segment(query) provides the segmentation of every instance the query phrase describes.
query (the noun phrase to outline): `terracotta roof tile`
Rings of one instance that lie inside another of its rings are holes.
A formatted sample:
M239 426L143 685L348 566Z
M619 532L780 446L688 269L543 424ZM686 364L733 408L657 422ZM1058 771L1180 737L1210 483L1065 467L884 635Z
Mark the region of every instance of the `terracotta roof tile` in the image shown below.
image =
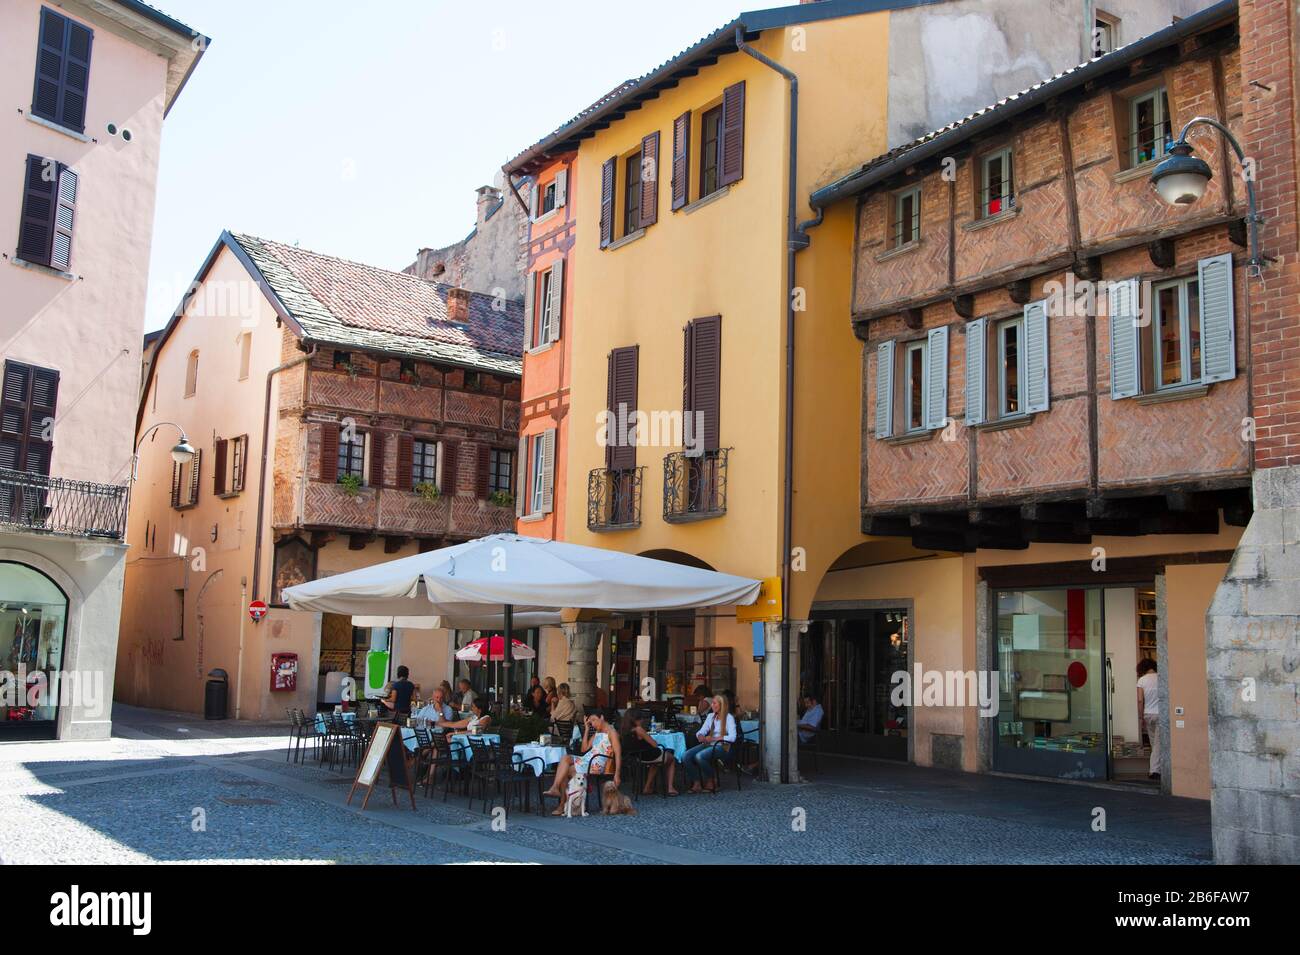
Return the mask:
M446 299L452 286L428 281L409 274L375 267L244 234L232 234L233 239L244 249L282 304L312 342L381 351L515 375L521 375L523 309L521 302L505 300L499 308L494 295L472 290L467 322L451 322Z

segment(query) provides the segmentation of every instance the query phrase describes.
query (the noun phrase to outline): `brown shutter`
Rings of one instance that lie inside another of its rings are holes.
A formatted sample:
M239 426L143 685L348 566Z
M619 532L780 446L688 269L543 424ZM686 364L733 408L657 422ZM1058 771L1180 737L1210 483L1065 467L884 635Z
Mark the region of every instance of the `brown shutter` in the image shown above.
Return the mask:
M46 8L42 10L32 108L33 114L79 132L84 132L84 125L93 31L82 25Z
M615 170L617 157L611 157L602 165L600 216L600 247L605 249L613 240L614 228Z
M189 497L186 503L190 505L197 504L199 500L199 494L201 471L201 449L196 449L190 467L191 467L189 487Z
M657 130L643 138L641 152L640 211L639 225L643 228L657 223L658 193L659 146L660 135Z
M699 413L703 418L703 449L710 451L719 449L720 375L720 315L694 320L688 330L688 355L687 368L689 380L686 386L689 403L685 410L691 413Z
M233 490L237 492L244 491L248 449L248 435L244 434L235 439L234 449L235 457L232 473L233 481Z
M479 446L478 457L477 488L477 497L481 499L488 499L490 492L491 447L485 444Z
M3 379L2 422L0 426L0 467L41 475L49 475L52 452L52 430L56 415L59 375L57 371L6 360Z
M228 440L220 439L215 442L214 449L213 482L214 482L213 493L218 496L223 495L226 491L226 470L228 450Z
M678 116L673 125L673 143L671 185L672 196L671 209L676 210L686 205L689 197L688 181L689 177L689 164L691 113L688 111Z
M52 250L57 206L58 164L38 156L28 154L19 232L18 255L27 261L48 266Z
M455 496L458 485L458 443L449 441L443 441L441 447L443 457L442 468L442 485L440 489L444 495Z
M384 469L385 455L385 433L374 429L370 434L370 457L369 466L371 486L381 488L386 486Z
M638 364L639 346L630 346L613 350L609 357L609 378L607 391L609 398L609 406L616 442L607 446L607 466L611 469L626 469L636 467L636 445L621 440L627 437L619 427L619 423L630 423L637 406ZM620 405L627 409L621 420L619 412Z
M175 508L180 506L180 486L181 466L178 462L172 461L171 506Z
M726 88L723 95L723 110L720 134L722 139L720 150L721 166L719 177L719 185L725 185L738 181L743 177L744 137L745 83L741 82Z
M413 486L413 448L414 438L409 434L401 434L398 439L397 462L397 471L395 485L398 489L411 490Z
M318 473L320 481L332 483L338 480L338 457L340 433L337 426L325 423L321 428L320 457L318 465Z

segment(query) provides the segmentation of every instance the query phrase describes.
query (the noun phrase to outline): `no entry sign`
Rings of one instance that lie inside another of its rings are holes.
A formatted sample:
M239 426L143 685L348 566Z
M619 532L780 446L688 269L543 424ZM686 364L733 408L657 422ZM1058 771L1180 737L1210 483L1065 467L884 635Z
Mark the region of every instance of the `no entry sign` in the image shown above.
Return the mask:
M256 600L249 603L248 612L250 617L254 623L260 622L267 614L269 608L265 602L260 600Z

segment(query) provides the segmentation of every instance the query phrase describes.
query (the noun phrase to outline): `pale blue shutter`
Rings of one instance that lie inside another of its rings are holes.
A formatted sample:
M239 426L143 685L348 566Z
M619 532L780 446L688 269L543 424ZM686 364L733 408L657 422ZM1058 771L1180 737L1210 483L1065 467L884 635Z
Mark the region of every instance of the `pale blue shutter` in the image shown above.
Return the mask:
M546 335L548 342L554 342L559 339L561 326L561 310L563 298L563 275L564 259L558 259L552 267L549 301L546 306L548 310L548 323Z
M977 425L984 422L986 415L986 402L987 390L985 374L986 320L982 318L968 323L966 327L965 388L965 421L967 425Z
M567 199L567 169L562 169L557 172L555 180L555 207L558 208L565 206Z
M1141 371L1139 363L1140 303L1140 287L1137 278L1111 283L1108 294L1109 304L1110 353L1111 369L1111 400L1117 400L1139 395L1141 387Z
M880 343L877 348L876 373L876 392L875 425L877 438L886 438L892 436L893 408L893 379L895 342L891 341Z
M927 336L926 377L925 393L926 397L926 427L930 429L944 428L947 418L948 354L948 339L949 329L945 326L930 330Z
M1203 383L1231 380L1236 376L1232 254L1219 255L1198 261L1201 343L1201 379Z
M1049 340L1047 304L1046 300L1024 305L1025 389L1025 411L1030 414L1048 410L1050 402L1049 353Z

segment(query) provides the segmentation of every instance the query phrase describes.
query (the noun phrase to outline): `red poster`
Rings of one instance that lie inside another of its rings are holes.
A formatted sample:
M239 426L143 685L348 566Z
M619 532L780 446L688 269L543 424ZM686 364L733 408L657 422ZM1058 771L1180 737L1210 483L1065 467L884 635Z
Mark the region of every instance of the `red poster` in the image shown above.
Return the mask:
M1069 589L1067 593L1067 612L1066 617L1067 639L1067 648L1073 650L1081 650L1086 649L1085 610L1085 591L1081 589Z

